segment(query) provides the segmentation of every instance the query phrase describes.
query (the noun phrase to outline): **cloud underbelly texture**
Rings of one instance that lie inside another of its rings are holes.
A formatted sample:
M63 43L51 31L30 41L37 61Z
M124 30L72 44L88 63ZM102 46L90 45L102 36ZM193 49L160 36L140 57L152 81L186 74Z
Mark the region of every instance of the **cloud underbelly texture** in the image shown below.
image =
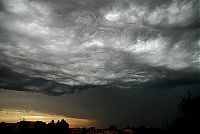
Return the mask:
M199 4L197 0L186 1L176 0L171 0L164 2L160 0L156 3L152 0L147 2L134 0L113 0L109 2L94 0L77 0L73 1L67 0L61 0L57 1L49 0L14 0L2 0L0 3L0 26L1 30L0 43L0 70L0 86L5 89L21 90L39 92L50 94L62 94L100 86L105 87L131 88L138 87L146 88L166 85L177 85L199 83L199 58L199 13L198 8Z

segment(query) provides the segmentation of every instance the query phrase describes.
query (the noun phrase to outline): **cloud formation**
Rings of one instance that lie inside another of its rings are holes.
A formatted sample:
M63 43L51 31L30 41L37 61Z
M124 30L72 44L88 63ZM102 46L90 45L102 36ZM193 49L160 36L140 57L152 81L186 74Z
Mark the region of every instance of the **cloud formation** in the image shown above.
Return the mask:
M54 95L58 95L98 87L116 87L120 88L151 87L164 87L181 85L199 83L200 75L200 56L199 51L200 46L199 33L199 0L170 0L166 1L160 0L156 1L152 0L112 0L108 1L104 0L60 0L56 1L52 0L0 0L0 66L0 87L6 89L31 91L44 93Z

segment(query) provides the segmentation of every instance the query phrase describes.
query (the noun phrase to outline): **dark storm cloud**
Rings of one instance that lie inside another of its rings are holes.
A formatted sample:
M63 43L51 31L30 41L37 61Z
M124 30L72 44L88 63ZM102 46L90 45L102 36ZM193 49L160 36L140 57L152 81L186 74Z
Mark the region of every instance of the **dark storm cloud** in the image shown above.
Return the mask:
M43 93L53 95L61 95L65 93L73 93L76 91L80 91L85 89L94 88L98 86L82 85L73 86L57 83L55 81L43 79L44 78L32 78L27 76L23 74L17 73L13 71L3 67L1 67L0 70L0 77L1 75L0 82L0 87L2 88L14 90L25 91L29 91Z
M31 91L54 95L58 95L87 89L100 87L105 88L113 87L124 88L136 88L161 87L166 88L176 86L199 83L200 69L199 61L200 59L199 50L200 45L199 36L199 0L193 0L188 1L178 0L170 0L166 1L160 0L156 1L152 0L113 0L109 1L103 0L39 0L0 0L0 26L1 30L0 35L0 62L0 87L6 89Z

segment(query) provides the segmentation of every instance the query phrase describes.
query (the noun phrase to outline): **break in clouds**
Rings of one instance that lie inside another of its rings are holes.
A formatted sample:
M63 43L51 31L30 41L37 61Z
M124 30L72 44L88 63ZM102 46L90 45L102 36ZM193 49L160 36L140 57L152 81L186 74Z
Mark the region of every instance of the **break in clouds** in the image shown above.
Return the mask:
M53 95L58 95L68 93L72 93L77 91L99 87L104 88L120 88L124 89L135 88L155 88L159 87L166 88L183 85L199 83L200 79L200 62L199 15L199 0L90 0L0 0L0 88L6 89L38 92Z

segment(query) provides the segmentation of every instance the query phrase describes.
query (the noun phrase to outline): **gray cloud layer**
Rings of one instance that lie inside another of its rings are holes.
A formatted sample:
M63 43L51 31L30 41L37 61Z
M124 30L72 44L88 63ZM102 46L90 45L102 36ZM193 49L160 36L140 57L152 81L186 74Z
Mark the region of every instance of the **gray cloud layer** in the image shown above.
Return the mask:
M168 87L189 84L199 83L200 79L200 57L199 50L200 46L199 33L199 0L169 0L165 1L161 0L153 1L155 0L112 0L108 1L104 0L17 0L1 0L0 3L0 67L0 87L6 89L21 90L39 92L54 95L69 93L86 89L100 87L105 88L109 87L130 88Z

